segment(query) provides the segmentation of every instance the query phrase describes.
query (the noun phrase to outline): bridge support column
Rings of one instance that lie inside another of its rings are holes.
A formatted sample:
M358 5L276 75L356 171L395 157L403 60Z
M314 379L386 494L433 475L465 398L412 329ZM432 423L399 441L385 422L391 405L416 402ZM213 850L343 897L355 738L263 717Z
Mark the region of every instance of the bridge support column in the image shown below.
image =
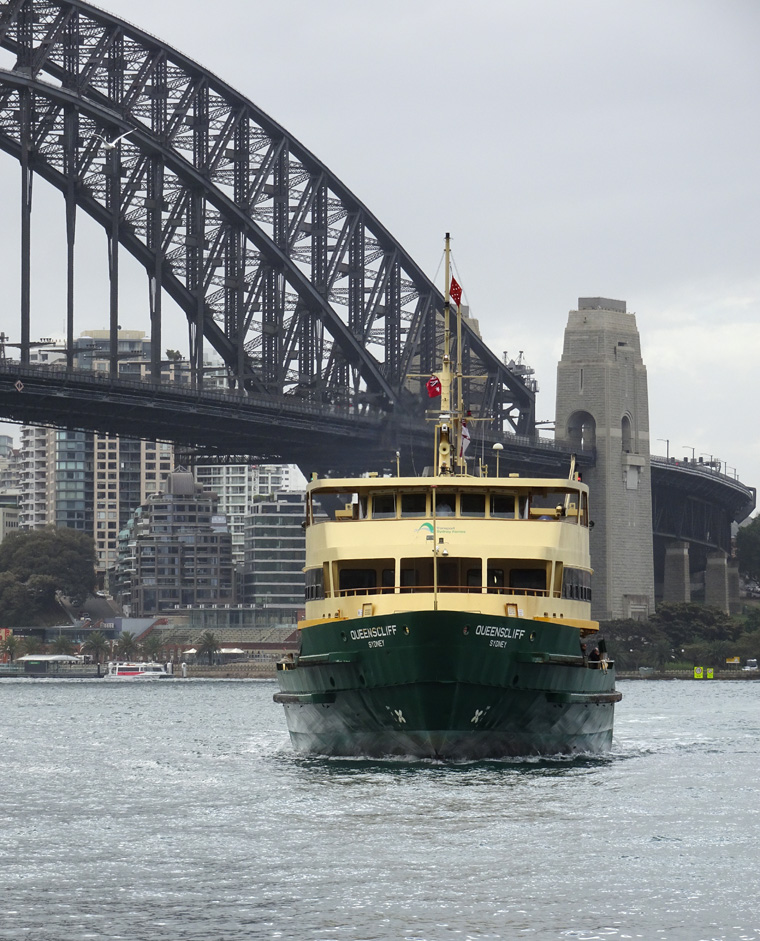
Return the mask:
M729 559L727 563L728 593L728 597L729 613L733 615L741 612L739 568L738 560L734 559Z
M705 603L729 613L728 569L726 553L722 550L714 550L708 554L705 575Z
M590 487L591 519L596 523L590 535L591 563L594 570L592 616L600 620L645 616L654 611L654 578L647 380L635 316L626 312L626 302L602 298L579 298L579 310L570 312L565 332L563 354L557 370L556 440L575 449L596 452L596 464L584 470L584 480Z
M663 596L663 602L670 603L691 602L689 558L689 544L684 541L674 541L667 545L665 550Z

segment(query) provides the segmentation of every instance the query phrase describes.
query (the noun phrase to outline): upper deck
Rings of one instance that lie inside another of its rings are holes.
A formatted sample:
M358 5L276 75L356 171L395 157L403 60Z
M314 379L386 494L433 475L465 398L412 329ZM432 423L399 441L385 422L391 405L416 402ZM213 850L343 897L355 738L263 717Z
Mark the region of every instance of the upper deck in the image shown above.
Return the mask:
M307 487L307 527L324 519L324 513L336 522L380 520L427 519L444 522L451 519L543 522L558 521L588 529L588 487L578 480L561 478L521 478L517 474L504 478L492 478L456 476L418 477L378 477L314 479ZM331 511L329 497L349 498L345 504Z
M546 599L565 599L564 613L577 618L588 618L591 573L588 550L589 512L588 487L572 478L489 478L441 475L428 477L368 477L312 480L307 490L307 617L319 617L332 606L329 601L372 596L376 611L389 607L395 610L430 605L432 596L447 593L447 606L462 607L473 604L472 594L500 597L480 598L477 606L504 610L505 600L520 599L519 612L542 608Z

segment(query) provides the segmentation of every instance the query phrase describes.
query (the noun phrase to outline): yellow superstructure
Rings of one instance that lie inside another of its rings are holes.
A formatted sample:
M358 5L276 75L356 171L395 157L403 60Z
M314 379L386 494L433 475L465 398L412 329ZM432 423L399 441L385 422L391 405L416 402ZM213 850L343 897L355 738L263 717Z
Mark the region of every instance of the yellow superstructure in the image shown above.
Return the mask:
M499 478L436 475L429 477L372 477L314 480L309 484L307 502L306 617L300 627L331 620L440 609L541 620L557 620L591 631L599 626L590 619L589 507L587 486L573 477L552 479L511 477Z

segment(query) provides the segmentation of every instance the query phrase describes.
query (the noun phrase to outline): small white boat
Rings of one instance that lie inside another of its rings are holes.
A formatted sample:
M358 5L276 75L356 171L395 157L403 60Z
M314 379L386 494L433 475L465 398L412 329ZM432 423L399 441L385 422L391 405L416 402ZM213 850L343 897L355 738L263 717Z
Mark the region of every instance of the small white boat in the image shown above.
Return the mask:
M152 662L110 661L107 665L107 670L104 679L135 680L160 679L170 677L174 674L167 671L164 665L160 663Z

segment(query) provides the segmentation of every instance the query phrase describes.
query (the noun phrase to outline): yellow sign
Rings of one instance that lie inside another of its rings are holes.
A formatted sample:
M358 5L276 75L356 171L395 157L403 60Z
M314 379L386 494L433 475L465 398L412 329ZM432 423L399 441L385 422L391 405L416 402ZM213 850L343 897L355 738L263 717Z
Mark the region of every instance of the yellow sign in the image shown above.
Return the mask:
M699 666L694 666L694 679L702 679L704 674L703 671L703 667Z
M714 677L714 672L713 668L707 668L706 671L706 678L709 679L713 679Z
M726 663L731 663L738 664L742 661L740 657L732 657L730 658L726 658Z

